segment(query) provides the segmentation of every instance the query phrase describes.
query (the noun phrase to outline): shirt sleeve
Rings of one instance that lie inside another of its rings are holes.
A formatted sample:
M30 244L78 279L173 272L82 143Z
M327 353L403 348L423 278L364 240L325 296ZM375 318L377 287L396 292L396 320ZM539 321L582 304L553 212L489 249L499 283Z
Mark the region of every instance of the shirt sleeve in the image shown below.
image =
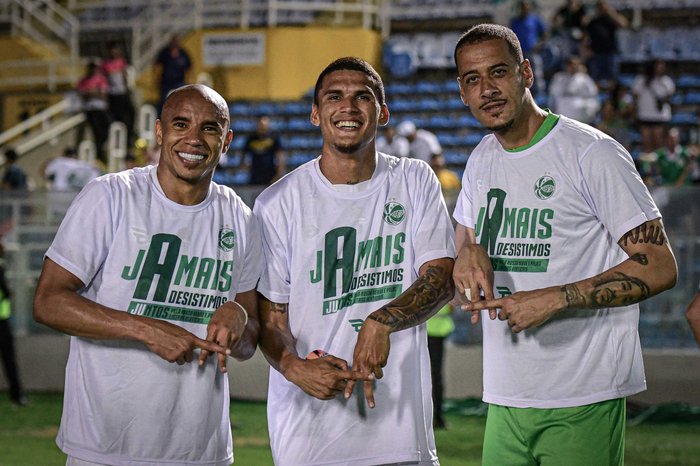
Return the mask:
M256 216L252 212L247 223L246 242L244 256L244 269L241 278L238 291L243 292L251 290L255 288L262 272L263 264L263 254L261 233L259 223Z
M417 166L417 178L415 186L422 188L416 198L412 220L412 225L415 239L414 243L415 257L414 269L417 273L421 266L428 261L446 257L455 258L454 231L437 177L427 164L421 161L413 161Z
M291 254L288 250L288 244L283 240L287 225L286 218L277 218L273 215L276 209L270 208L265 204L265 200L258 197L254 206L254 211L260 223L264 264L258 285L258 291L271 301L277 303L288 303L290 292L290 278L289 265L287 259Z
M87 185L76 197L71 204L46 255L50 259L80 279L85 286L89 284L102 266L107 257L113 238L113 213L111 207L111 195L105 183L95 180Z
M460 224L468 228L475 228L475 221L472 209L472 200L471 185L469 175L469 159L462 178L462 186L459 194L457 200L453 214L453 218Z
M583 178L583 194L595 213L616 242L627 232L647 221L660 217L661 215L652 197L636 169L629 153L618 143L611 139L602 139L592 144L579 160Z

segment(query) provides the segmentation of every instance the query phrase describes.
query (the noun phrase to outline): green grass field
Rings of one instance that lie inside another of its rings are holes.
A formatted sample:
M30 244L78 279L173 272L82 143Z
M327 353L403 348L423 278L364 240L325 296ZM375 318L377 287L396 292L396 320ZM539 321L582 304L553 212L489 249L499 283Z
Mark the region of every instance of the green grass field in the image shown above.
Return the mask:
M6 394L0 393L0 466L61 466L65 464L65 456L59 451L54 442L61 412L61 394L31 394L29 407L16 408L9 403ZM626 444L626 464L633 466L700 466L700 425L693 423L663 424L644 423L628 428ZM267 434L265 405L261 403L234 401L232 405L232 416L235 458L237 466L261 466L272 465ZM447 414L448 429L435 432L441 466L468 466L480 464L480 451L485 419L481 417Z

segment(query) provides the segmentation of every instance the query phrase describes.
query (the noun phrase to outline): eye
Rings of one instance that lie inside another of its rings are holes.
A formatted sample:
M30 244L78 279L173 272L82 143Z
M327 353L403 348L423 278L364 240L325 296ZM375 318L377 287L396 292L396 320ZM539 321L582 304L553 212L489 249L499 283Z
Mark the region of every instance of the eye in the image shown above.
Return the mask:
M504 68L499 68L493 71L493 75L497 77L501 77L505 75L507 72L508 71Z
M474 75L470 75L466 77L462 80L467 84L475 84L477 81L478 83L478 76Z
M184 122L180 121L177 121L173 123L173 127L176 128L185 128L186 126Z

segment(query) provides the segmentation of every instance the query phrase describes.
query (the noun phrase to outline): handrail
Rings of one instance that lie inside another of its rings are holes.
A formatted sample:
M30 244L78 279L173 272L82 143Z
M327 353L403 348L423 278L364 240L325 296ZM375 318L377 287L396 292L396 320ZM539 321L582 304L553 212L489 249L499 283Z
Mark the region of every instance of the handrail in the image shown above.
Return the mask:
M44 85L51 91L55 91L58 85L72 85L76 83L83 72L83 68L91 59L85 58L75 57L77 58L62 58L49 60L41 59L30 59L10 60L2 61L2 67L4 71L15 70L20 70L24 72L17 71L15 76L9 76L5 72L0 78L0 86L13 86Z

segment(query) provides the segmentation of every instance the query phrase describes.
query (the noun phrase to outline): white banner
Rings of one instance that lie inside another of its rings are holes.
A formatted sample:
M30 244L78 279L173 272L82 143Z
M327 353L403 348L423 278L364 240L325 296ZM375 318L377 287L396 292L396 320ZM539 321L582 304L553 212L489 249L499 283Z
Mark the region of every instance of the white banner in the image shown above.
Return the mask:
M264 33L221 33L217 34L204 34L202 43L204 64L205 66L228 65L262 65L265 61L265 37Z

